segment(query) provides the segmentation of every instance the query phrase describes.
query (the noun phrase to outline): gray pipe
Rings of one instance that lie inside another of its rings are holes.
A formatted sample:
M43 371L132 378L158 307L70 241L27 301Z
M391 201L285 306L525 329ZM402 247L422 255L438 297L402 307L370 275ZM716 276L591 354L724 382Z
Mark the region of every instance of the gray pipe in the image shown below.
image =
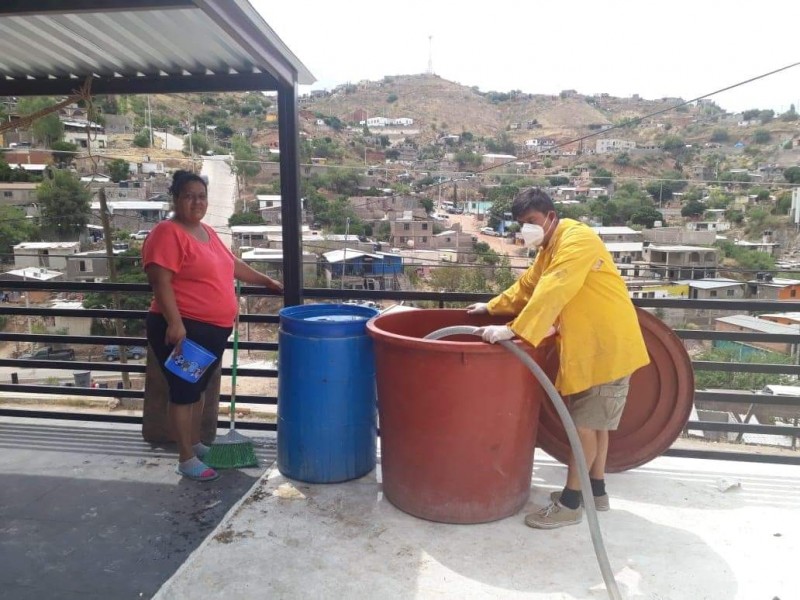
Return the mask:
M501 341L500 344L525 364L542 386L552 402L565 428L573 454L576 460L580 479L582 496L595 553L609 596L612 600L622 600L605 548L600 529L590 482L588 468L578 433L566 406L558 392L540 366L520 348L511 341ZM426 335L423 339L436 340L455 335L477 335L478 326L452 326L443 328Z

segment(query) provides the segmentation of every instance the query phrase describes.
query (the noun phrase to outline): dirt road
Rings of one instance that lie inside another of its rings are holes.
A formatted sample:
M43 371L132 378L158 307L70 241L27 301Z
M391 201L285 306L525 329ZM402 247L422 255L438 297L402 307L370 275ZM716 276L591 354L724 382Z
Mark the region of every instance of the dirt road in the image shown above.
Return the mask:
M476 236L480 242L487 243L491 249L499 254L508 256L510 262L512 267L522 269L527 268L530 264L532 260L519 255L524 249L520 246L514 245L508 238L486 235L479 232L480 228L486 226L486 221L479 221L473 214L447 214L448 221L451 225L455 223L461 224L462 230L466 233L470 233Z

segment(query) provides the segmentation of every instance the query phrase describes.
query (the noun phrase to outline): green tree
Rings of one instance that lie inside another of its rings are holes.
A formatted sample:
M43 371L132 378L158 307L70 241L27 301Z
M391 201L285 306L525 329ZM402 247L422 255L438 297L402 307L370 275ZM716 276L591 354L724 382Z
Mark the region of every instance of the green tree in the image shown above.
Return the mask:
M229 226L244 225L263 225L264 221L258 212L237 213L232 214L228 221Z
M598 185L602 186L606 186L611 184L613 179L613 174L605 168L598 168L595 172L592 178L592 182Z
M495 291L501 292L507 289L516 282L517 277L515 273L511 268L508 256L504 255L500 257L499 267L494 272Z
M725 211L725 216L727 220L734 224L739 225L744 222L744 214L742 211L735 209L729 209Z
M753 143L758 144L768 144L771 140L771 135L769 131L765 129L757 129L753 135Z
M204 135L200 133L192 133L191 135L186 137L184 143L184 152L188 153L192 151L196 154L206 154L211 147L210 140Z
M580 220L590 215L591 213L589 204L556 204L556 212L559 218L568 218L576 220Z
M12 254L12 247L17 244L26 241L32 241L38 239L39 235L38 228L32 220L27 218L23 209L16 206L0 205L0 254L7 255Z
M90 213L90 192L82 186L77 176L67 171L61 170L54 170L52 179L45 179L37 189L37 197L40 208L42 230L51 236L60 239L67 239L74 238L84 231L88 222Z
M645 228L652 229L656 221L664 222L664 218L662 213L658 211L654 206L644 205L634 211L630 218L630 222L633 224L644 226Z
M57 164L62 167L72 163L77 153L78 147L76 144L60 140L52 143L51 148L53 151L53 156Z
M144 128L133 138L133 142L134 146L141 148L150 148L150 131L148 128Z
M358 195L358 188L361 182L362 178L360 174L353 170L339 170L331 169L328 173L324 181L323 186L327 189L338 194L348 196L353 196Z
M590 202L589 207L590 214L601 221L602 225L606 226L610 226L618 223L618 208L616 204L610 200L608 196L601 196Z
M703 215L707 207L705 203L701 201L696 200L689 201L681 207L681 216L686 217L692 217L699 216Z
M785 180L790 183L795 184L800 183L800 166L792 166L784 169L783 174Z
M419 200L421 206L425 209L426 213L431 214L434 210L434 203L432 198L424 197Z
M750 109L743 112L743 121L749 121L757 119L761 111L760 109Z
M495 138L486 140L485 143L487 151L491 153L497 153L513 155L515 154L516 150L515 144L506 131L501 131Z
M546 178L548 179L549 185L555 187L567 185L570 181L568 177L562 176L550 176Z
M510 213L512 201L519 191L518 187L511 185L503 185L493 188L488 188L486 195L486 199L492 203L488 211L489 217L489 226L495 228L506 218L506 213Z
M662 142L662 147L665 152L671 153L674 157L679 157L686 152L686 143L680 136L674 135L667 135Z
M119 283L147 283L147 277L142 266L140 251L136 249L131 249L115 257L117 273L117 279ZM153 296L149 293L127 293L118 295L118 309L125 310L147 310ZM114 306L112 295L108 293L88 293L84 298L83 306L88 309L97 308L108 309ZM124 320L123 325L126 335L135 335L144 332L144 322L139 318ZM112 319L98 320L100 332L114 335L115 331Z
M30 130L36 140L46 147L50 147L53 143L62 139L64 132L64 127L58 116L57 112L52 112L35 120L31 125ZM28 97L20 99L17 110L20 115L29 115L52 106L57 103L53 98L45 97Z
M777 374L750 373L742 371L715 371L697 370L695 374L695 385L697 389L705 389L709 388L739 390L760 390L769 384L790 384L790 376ZM792 364L791 357L780 353L765 351L761 352L753 351L751 347L745 345L732 344L728 348L714 348L697 356L699 361L787 364ZM764 254L756 252L753 254Z
M776 201L775 206L772 212L776 215L784 215L788 214L791 207L792 195L790 191L786 190L778 194Z
M616 155L613 162L618 165L625 166L630 164L631 160L629 155L627 152L623 152Z
M729 141L729 134L727 130L722 128L717 128L719 129L714 129L710 138L710 142L716 142L720 143Z
M241 178L244 183L243 187L246 187L246 181L256 176L260 172L261 168L258 158L253 148L247 140L242 136L235 136L232 140L232 151L234 159L233 166L236 172Z
M397 94L393 93L390 93L387 97L386 101L388 102L386 103L392 103L397 102L398 98Z
M794 104L791 104L790 109L781 115L781 120L786 122L795 121L799 118Z
M758 117L762 124L766 124L774 119L775 113L771 108L767 110L760 110Z
M460 169L469 168L478 168L482 163L482 156L474 151L467 149L463 149L456 153L454 158Z
M107 167L111 180L116 183L121 181L126 180L130 177L130 166L129 162L123 159L112 159L107 165Z
M725 171L719 175L719 181L725 182L736 183L748 183L752 180L748 173L732 173L729 171Z

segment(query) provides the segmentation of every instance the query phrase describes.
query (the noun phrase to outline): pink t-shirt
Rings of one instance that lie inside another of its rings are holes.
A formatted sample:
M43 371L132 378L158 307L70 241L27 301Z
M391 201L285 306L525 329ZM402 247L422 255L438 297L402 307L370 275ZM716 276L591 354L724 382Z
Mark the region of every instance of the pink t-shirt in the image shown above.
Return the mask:
M234 288L234 256L209 226L202 224L210 240L205 244L191 235L175 222L167 220L160 223L148 234L142 249L144 268L153 263L174 272L172 283L180 316L223 327L232 327L238 308ZM159 313L163 312L154 298L149 310Z

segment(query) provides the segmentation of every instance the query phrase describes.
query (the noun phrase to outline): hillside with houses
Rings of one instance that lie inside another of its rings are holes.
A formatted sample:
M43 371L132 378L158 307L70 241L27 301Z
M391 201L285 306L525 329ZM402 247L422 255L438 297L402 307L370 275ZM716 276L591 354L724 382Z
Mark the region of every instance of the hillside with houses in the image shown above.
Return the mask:
M531 260L508 213L512 197L522 188L536 184L551 193L563 216L582 220L597 228L635 298L795 298L800 284L800 245L796 231L800 217L800 122L794 108L781 115L757 107L739 114L727 114L710 99L688 104L677 98L615 98L605 94L587 96L570 89L554 96L482 91L429 75L388 77L311 92L300 100L304 274L306 285L366 289L492 292L507 286ZM109 276L99 193L104 191L116 260L133 264L141 241L155 224L169 216L168 180L175 168L203 169L211 158L228 162L237 192L214 215L236 253L278 278L282 267L281 199L278 173L279 143L275 97L251 93L100 97L90 105L69 105L28 126L10 126L41 105L1 98L4 129L0 143L0 251L4 256L2 278L60 278L77 281L103 281Z

